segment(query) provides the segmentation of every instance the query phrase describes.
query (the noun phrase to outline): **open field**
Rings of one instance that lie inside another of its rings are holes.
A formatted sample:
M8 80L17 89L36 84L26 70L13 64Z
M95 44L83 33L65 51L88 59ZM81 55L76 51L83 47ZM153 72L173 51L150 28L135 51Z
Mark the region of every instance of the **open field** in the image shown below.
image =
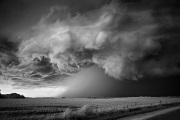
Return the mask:
M19 119L23 120L34 119L74 119L85 119L83 118L90 119L108 119L107 117L107 116L112 118L108 118L110 119L115 118L121 117L132 114L128 114L134 112L135 115L137 111L140 111L145 112L149 110L153 110L162 108L168 105L172 105L180 102L180 98L170 97L131 97L127 98L112 98L102 99L98 98L94 99L90 98L57 98L59 99L51 98L44 98L46 99L41 98L31 99L32 98L24 99L0 99L0 116L1 120L4 119L14 119L12 120Z

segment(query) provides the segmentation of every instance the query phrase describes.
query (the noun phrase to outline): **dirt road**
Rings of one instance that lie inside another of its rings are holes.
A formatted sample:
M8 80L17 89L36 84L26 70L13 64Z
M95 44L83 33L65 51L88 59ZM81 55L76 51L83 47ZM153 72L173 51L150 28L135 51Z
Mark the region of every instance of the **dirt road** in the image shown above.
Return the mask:
M116 120L144 120L152 118L152 120L153 120L153 117L160 115L164 115L171 112L178 110L180 110L180 106L176 106L176 107L167 108L165 109L156 111L143 114L141 114L137 115L124 118L118 119Z

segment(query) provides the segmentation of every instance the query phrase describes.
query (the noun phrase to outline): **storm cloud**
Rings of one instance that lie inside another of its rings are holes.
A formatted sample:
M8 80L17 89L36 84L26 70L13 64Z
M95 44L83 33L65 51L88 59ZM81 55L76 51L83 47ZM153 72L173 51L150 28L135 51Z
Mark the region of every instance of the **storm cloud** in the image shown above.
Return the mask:
M95 64L104 69L107 74L117 79L121 79L125 77L131 78L131 77L135 78L138 74L136 68L135 62L143 58L144 55L152 50L157 48L159 44L156 40L155 32L156 32L158 25L154 21L151 10L142 11L138 12L126 9L120 4L112 2L109 4L105 4L99 9L94 10L87 13L78 13L74 16L69 8L65 6L59 6L51 7L48 14L43 16L37 24L31 28L29 33L24 33L20 36L23 41L19 48L18 56L22 57L26 61L31 60L37 57L44 56L48 57L50 60L50 62L57 65L60 72L75 71L79 70L81 68L80 64L84 63L88 64L91 63ZM87 57L83 54L88 50L91 55ZM82 56L77 56L79 52Z
M146 1L125 1L91 1L93 2L78 0L74 2L75 3L62 1L56 5L52 5L48 6L48 10L42 12L40 19L36 23L25 29L19 32L16 32L16 39L14 40L1 38L0 43L0 76L4 79L8 79L12 81L12 85L17 87L21 86L26 87L32 86L37 87L63 85L67 78L72 77L81 71L92 66L97 66L104 71L105 74L118 80L125 80L123 79L136 80L140 79L144 76L163 76L176 75L180 73L180 68L179 43L179 10L177 1L166 2L162 1L158 2L154 1L150 2ZM17 4L24 7L25 6L29 7L35 2L31 1L28 2L23 0ZM10 11L13 15L17 14L11 10ZM42 2L38 2L37 7ZM91 7L82 7L88 5ZM39 9L43 11L43 7ZM4 20L7 16L3 16ZM49 2L47 1L43 6ZM57 3L54 0L53 3ZM25 17L23 20L26 21ZM6 28L1 25L5 29Z

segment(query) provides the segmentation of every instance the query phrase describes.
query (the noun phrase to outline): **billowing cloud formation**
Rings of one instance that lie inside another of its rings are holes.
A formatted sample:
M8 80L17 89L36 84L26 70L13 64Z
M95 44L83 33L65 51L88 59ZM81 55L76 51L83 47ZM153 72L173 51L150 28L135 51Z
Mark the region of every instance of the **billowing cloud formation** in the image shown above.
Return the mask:
M44 15L36 25L32 27L32 29L20 35L19 38L23 39L19 49L18 55L23 63L28 63L37 58L44 56L49 59L53 66L57 66L57 68L61 74L65 74L72 73L79 71L82 67L86 67L95 64L104 69L107 74L117 79L126 78L131 78L135 79L139 76L142 76L138 72L136 68L136 62L142 59L145 54L157 48L159 45L156 39L155 33L158 26L155 22L150 10L142 11L133 11L126 9L122 6L116 3L112 2L110 4L102 6L101 8L96 10L90 11L86 13L81 13L74 14L69 8L62 6L58 6L52 7L47 15Z
M5 37L0 37L0 83L3 84L9 84L15 87L16 88L32 88L50 86L48 87L61 86L59 85L66 77L70 76L69 75L61 73L60 74L57 70L56 72L56 67L52 65L49 61L49 59L44 57L36 58L33 60L29 62L27 62L21 61L21 60L17 54L19 45L19 43L15 42L12 41ZM58 80L62 79L61 80L61 81Z

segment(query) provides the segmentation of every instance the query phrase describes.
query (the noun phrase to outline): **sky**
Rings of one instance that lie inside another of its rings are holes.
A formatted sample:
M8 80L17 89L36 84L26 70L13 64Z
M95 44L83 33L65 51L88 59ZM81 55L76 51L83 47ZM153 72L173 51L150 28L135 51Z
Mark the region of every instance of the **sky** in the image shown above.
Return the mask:
M180 3L178 0L124 0L33 0L1 0L0 5L0 88L2 93L6 94L15 92L30 97L88 97L92 96L109 97L138 96L179 96L178 90L179 84L178 80L180 77L180 43L179 39L180 25L179 21Z

